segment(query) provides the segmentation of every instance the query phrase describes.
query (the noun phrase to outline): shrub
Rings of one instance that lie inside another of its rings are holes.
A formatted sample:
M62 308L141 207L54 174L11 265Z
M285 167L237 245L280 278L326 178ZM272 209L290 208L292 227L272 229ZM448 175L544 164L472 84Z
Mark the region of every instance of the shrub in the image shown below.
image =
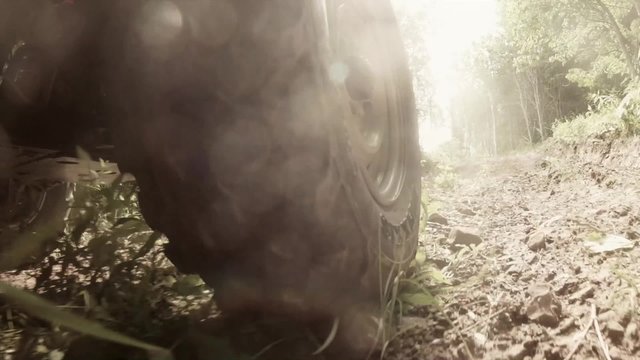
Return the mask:
M626 130L625 124L615 113L614 109L611 108L598 111L591 111L580 115L570 120L556 122L553 127L553 137L559 140L570 143L579 141L608 134L624 134Z

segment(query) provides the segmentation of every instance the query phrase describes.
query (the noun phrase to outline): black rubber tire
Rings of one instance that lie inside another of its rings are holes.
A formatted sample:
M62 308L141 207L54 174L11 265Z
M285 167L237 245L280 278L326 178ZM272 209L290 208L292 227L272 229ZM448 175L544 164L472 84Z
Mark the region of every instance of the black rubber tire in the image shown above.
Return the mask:
M130 0L120 3L119 16L114 17L106 55L118 54L107 77L114 122L113 133L121 169L134 174L140 186L140 207L149 224L170 238L166 253L181 271L198 273L214 288L218 305L224 312L253 310L309 316L340 316L355 305L368 304L377 307L389 273L394 273L412 259L417 245L420 204L420 174L418 141L411 78L397 25L388 0L365 0L373 35L377 33L381 52L392 60L395 99L404 129L398 136L404 156L403 179L397 198L384 206L373 196L351 147L344 114L348 109L346 90L330 81L330 65L334 61L327 16L333 2L289 0L239 0L139 1ZM124 41L114 41L114 33L125 30Z

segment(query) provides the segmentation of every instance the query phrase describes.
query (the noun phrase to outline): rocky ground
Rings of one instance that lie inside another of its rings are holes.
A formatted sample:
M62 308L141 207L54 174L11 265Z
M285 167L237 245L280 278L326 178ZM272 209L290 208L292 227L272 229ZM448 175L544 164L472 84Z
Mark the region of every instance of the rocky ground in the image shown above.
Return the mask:
M637 139L624 141L595 140L575 146L550 145L532 152L491 160L468 163L455 168L448 181L428 181L431 212L426 232L421 240L430 263L440 269L450 284L440 292L441 304L438 308L415 309L403 320L401 335L391 344L389 359L640 359L640 265L640 239L640 178L639 143Z

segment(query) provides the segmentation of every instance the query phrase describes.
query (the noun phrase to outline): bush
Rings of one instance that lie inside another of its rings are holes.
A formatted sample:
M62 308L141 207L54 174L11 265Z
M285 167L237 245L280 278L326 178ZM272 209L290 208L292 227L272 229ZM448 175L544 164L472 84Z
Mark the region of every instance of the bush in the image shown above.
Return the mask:
M556 122L553 127L553 137L562 141L571 143L608 134L619 135L626 133L626 128L624 122L618 117L613 108L593 111L582 114L570 120Z
M595 105L595 110L591 110L572 119L556 122L553 127L553 137L562 141L569 142L574 142L596 137L601 137L606 135L615 136L629 136L638 134L640 130L640 85L630 85L626 90L626 94L621 100L614 96L594 96L593 101Z
M637 135L640 131L640 85L634 85L629 88L626 95L615 110L616 116L621 119L625 126L626 132L632 135Z
M126 335L152 342L161 338L178 320L193 316L199 319L208 316L212 310L212 293L197 276L179 274L163 253L164 237L150 229L143 220L138 208L136 183L117 182L109 186L88 183L77 184L66 224L65 234L59 239L55 250L40 263L20 271L3 273L0 283L0 310L16 314L11 326L0 325L0 336L15 327L20 330L19 338L4 347L17 347L20 353L28 354L27 358L46 359L49 352L54 351L63 354L83 338L77 333L89 335L154 351L159 348L125 337ZM31 279L24 290L15 287L21 278ZM91 358L99 351L88 347L85 358ZM35 318L56 322L55 326L36 321ZM118 349L117 345L107 344L108 348ZM3 345L0 341L0 353Z

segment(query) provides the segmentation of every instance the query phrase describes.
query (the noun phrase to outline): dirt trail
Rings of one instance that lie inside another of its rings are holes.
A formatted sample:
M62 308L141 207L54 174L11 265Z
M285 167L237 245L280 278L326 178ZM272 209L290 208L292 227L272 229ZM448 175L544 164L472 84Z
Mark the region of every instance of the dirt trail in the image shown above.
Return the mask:
M440 268L451 284L442 294L444 312L425 309L415 311L412 317L404 319L405 330L392 345L393 358L410 359L640 359L640 265L639 233L640 229L640 168L638 160L638 140L622 142L599 142L574 147L551 146L544 150L458 167L457 185L450 189L432 186L428 190L431 200L441 205L437 212L441 217L432 214L428 229L422 240L430 261ZM479 242L472 250L465 244Z

